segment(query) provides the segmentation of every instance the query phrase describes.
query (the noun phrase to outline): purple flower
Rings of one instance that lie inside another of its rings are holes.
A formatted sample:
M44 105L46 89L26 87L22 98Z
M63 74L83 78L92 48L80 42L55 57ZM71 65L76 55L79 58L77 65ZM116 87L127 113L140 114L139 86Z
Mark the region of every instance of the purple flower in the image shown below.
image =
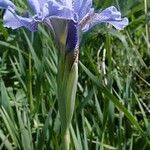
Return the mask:
M125 16L125 18L121 18L121 13L113 6L109 7L102 11L97 13L94 12L94 8L92 8L92 0L37 0L28 0L28 3L32 10L33 15L28 17L24 17L17 15L16 11L16 7L11 1L7 0L0 0L0 8L6 9L3 20L4 20L4 26L7 27L14 29L21 27L25 27L31 31L37 31L38 25L39 23L43 23L48 25L54 32L56 36L57 40L61 41L61 37L66 38L66 49L69 50L74 49L78 42L78 40L79 34L78 36L79 31L85 32L92 28L94 26L100 23L108 23L112 25L117 29L120 30L124 28L124 27L128 25L128 20ZM67 25L67 29L66 31L66 27Z
M31 32L37 31L38 24L46 22L47 19L54 18L69 19L73 19L74 17L72 11L68 8L64 6L63 6L57 2L52 0L28 0L28 3L32 10L33 15L28 17L24 17L17 15L16 11L16 7L11 1L7 0L2 1L0 0L0 8L6 9L6 11L3 18L4 23L4 27L13 28L11 29L16 29L20 27L25 27L31 31L33 31Z

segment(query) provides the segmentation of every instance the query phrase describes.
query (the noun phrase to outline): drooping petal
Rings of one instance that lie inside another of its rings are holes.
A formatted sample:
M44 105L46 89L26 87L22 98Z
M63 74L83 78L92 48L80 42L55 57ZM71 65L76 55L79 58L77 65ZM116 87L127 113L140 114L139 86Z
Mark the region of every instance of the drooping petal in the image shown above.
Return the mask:
M74 10L78 15L79 16L79 20L83 19L84 15L85 17L86 15L90 10L92 6L92 0L74 0L73 2L73 6Z
M11 29L16 29L21 27L25 27L29 30L33 32L37 30L38 25L39 24L32 19L33 18L28 18L22 17L17 15L15 11L11 8L8 8L5 13L3 19L4 23L4 27L13 28Z
M8 5L9 6L15 9L16 6L9 0L0 0L0 8L5 9L7 9Z
M70 19L74 20L74 14L73 10L63 5L62 5L59 3L53 0L50 0L46 3L45 4L43 8L43 17L46 18L48 17L53 18L57 18L69 20Z
M113 6L112 6L108 8L99 13L95 13L95 15L90 19L91 20L87 22L86 26L90 26L89 27L87 30L87 27L85 31L84 27L81 29L85 32L94 26L95 25L101 23L108 23L114 26L116 29L121 30L128 25L128 20L125 16L125 18L121 18L121 13Z
M29 5L35 14L41 13L40 12L40 5L39 0L27 0Z
M66 45L67 51L71 51L74 50L78 43L79 39L79 33L77 24L72 21L71 20L68 24L68 32L67 36Z

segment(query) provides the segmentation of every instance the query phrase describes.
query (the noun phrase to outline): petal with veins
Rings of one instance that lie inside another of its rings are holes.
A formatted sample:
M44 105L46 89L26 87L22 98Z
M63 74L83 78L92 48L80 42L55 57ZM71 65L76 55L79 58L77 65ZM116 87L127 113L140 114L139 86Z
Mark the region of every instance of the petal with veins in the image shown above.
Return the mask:
M128 25L128 20L125 16L125 18L121 18L121 13L113 6L112 6L108 8L99 13L95 13L95 14L91 20L92 21L90 21L85 25L87 26L88 24L89 28L89 29L86 28L86 30L84 30L84 26L82 29L84 33L85 32L94 26L95 25L99 24L100 23L108 23L114 26L116 29L121 30Z
M86 14L89 13L90 10L92 6L92 0L73 0L73 5L74 11L78 14L79 18L79 20L83 19Z
M45 5L44 4L49 0L38 0L41 8L43 8L41 7Z
M0 0L0 8L5 9L7 9L8 5L9 6L15 9L16 6L9 0Z
M29 30L33 32L37 30L37 28L38 24L31 18L27 18L19 16L18 16L12 8L8 8L5 13L3 18L4 22L4 27L13 28L11 29L16 29L21 27L25 27Z
M39 0L27 0L29 5L35 14L41 13L40 12L40 5Z
M57 2L53 0L50 0L46 3L45 4L43 10L43 18L49 18L47 17L54 18L58 18L68 20L68 19L72 19L72 20L74 19L74 15L73 10L72 10L69 8L65 6L64 6Z

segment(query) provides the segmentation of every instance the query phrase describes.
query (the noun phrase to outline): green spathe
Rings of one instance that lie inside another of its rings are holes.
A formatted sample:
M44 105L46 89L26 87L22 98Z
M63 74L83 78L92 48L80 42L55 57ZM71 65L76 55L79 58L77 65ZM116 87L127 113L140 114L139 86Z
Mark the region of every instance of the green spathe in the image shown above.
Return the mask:
M62 140L64 150L68 150L69 148L70 140L69 129L71 124L72 116L73 116L75 100L77 87L78 77L78 62L76 61L73 62L69 60L71 55L67 54L63 54L59 57L58 68L57 84L58 86L58 101L61 124Z

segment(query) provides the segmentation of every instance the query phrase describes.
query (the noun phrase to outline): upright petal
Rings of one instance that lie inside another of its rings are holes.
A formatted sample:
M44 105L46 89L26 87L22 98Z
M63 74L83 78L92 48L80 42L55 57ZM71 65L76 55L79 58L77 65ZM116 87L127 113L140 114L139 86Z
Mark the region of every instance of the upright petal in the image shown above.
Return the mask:
M84 15L85 17L86 15L90 10L92 6L92 0L74 0L73 2L73 6L74 10L78 15L79 16L79 20L83 19Z
M73 8L72 7L73 2L71 2L75 0L58 0L61 4L69 8Z
M74 0L64 0L66 1L66 5L67 7L72 8L72 1Z
M18 16L12 8L8 8L5 13L3 19L4 23L4 27L13 28L11 29L16 29L20 27L25 27L29 30L33 32L37 30L38 24L31 18L27 18L19 16Z
M39 0L28 0L28 3L31 8L35 14L41 13L40 12L40 5Z
M128 20L125 16L125 18L121 18L121 13L113 6L112 6L108 8L99 13L95 13L95 14L90 21L89 20L87 24L86 25L86 26L88 25L89 27L89 29L95 25L99 23L108 23L114 26L116 29L121 30L128 25ZM86 27L86 30L86 31L88 30ZM84 29L84 27L82 28ZM85 31L85 30L82 30L84 31Z
M49 0L38 0L41 8L45 5L44 4Z
M8 5L9 6L15 9L16 6L9 0L0 0L0 8L5 9L7 9Z
M66 19L70 19L74 20L74 14L73 10L53 0L50 0L46 3L45 4L43 8L43 17L46 18L48 17L53 18L57 18L64 19L68 20Z

